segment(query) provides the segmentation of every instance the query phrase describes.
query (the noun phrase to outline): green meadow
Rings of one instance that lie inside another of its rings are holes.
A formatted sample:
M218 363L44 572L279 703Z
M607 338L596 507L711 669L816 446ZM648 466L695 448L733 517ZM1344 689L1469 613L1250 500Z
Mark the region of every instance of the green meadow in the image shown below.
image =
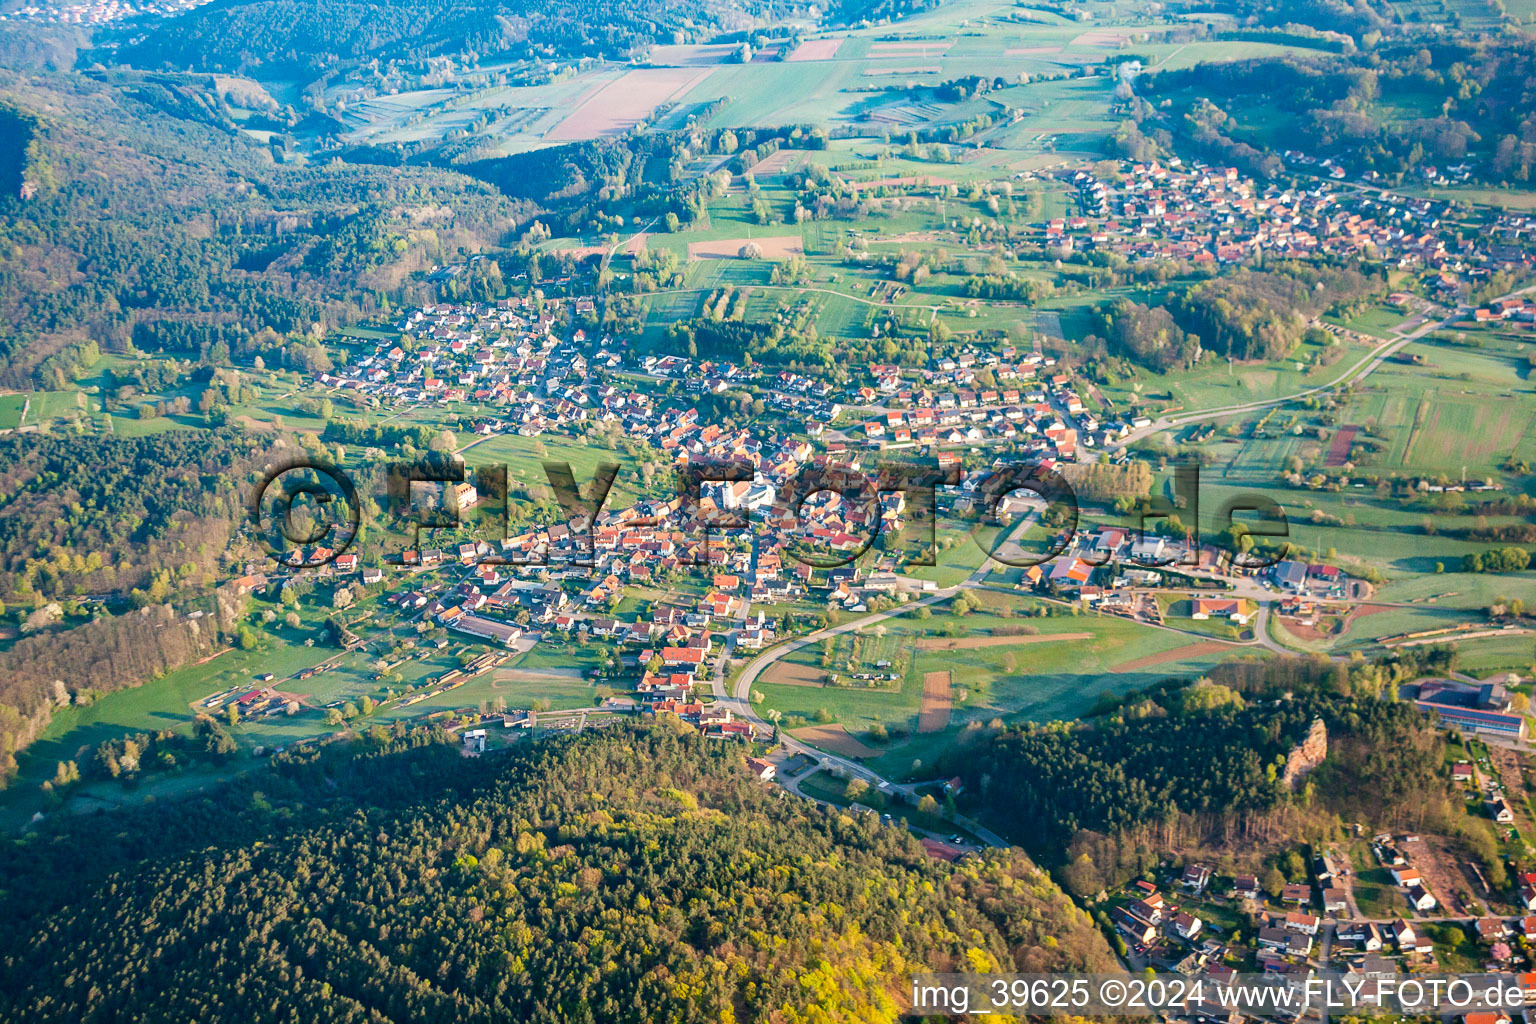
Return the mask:
M925 673L950 670L954 692L965 692L954 704L946 733L914 735L902 749L942 743L972 721L1046 721L1076 718L1089 709L1102 692L1121 693L1143 687L1167 676L1196 673L1225 658L1243 653L1242 647L1224 651L1194 650L1180 658L1177 651L1202 643L1202 638L1114 617L1089 614L1040 617L1030 614L1043 604L1022 595L974 591L983 607L958 620L938 604L926 620L910 614L885 622L889 634L917 652L898 689L869 690L843 686L798 685L760 681L753 687L765 693L764 707L813 720L823 709L857 736L875 724L915 732ZM958 627L961 645L967 638L1003 638L1001 645L935 649L918 649L917 640L941 643L947 625ZM786 657L786 661L812 667L819 665L820 645L813 645ZM1089 638L1037 639L1088 633Z

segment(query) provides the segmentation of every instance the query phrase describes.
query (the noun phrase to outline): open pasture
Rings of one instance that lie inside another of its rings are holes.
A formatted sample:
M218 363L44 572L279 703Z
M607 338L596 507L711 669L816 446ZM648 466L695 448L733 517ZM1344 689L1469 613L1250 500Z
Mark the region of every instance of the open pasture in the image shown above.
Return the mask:
M869 47L868 56L875 57L916 54L925 56L938 55L949 49L952 44L950 40L935 40L887 41L872 42Z
M737 47L731 44L675 44L652 46L646 55L648 63L655 66L682 67L710 66L726 62L736 53Z
M1520 378L1516 360L1511 354L1414 343L1403 351L1414 353L1423 361L1417 365L1390 363L1373 374L1367 386L1351 397L1345 422L1372 427L1388 447L1370 462L1374 467L1412 472L1460 474L1464 468L1469 474L1493 471L1510 453L1529 459L1536 450L1531 431L1536 425L1536 413L1531 410L1529 384Z
M583 439L553 435L530 437L514 434L501 434L478 441L462 453L469 467L507 465L510 484L516 486L549 485L542 466L543 461L569 462L578 482L584 483L592 479L600 462L615 462L621 466L608 502L608 507L622 507L637 496L640 483L639 470L626 454Z
M1201 671L1242 651L1230 645L1194 641L1187 635L1112 616L1031 616L1038 603L1025 596L978 590L983 606L965 617L965 635L953 638L939 636L940 615L930 621L905 618L889 621L888 641L914 652L898 690L821 686L808 680L822 677L819 648L796 652L779 663L762 681L768 707L809 718L821 711L830 712L840 724L856 732L876 724L918 733L935 725L940 674L950 680L948 724L927 735L936 743L970 721L1070 720L1087 711L1101 691L1125 692L1174 674ZM940 647L931 642L953 640L960 645ZM1039 633L1022 634L1025 624ZM993 639L1003 643L963 643Z
M0 430L12 429L21 425L22 415L26 405L26 396L22 394L0 395Z
M1473 397L1458 396L1453 398L1438 396L1430 401L1427 414L1421 426L1416 426L1404 463L1415 468L1455 469L1460 466L1492 467L1502 460L1529 432L1536 414L1530 407L1512 403L1495 405Z
M1131 659L1111 666L1111 672L1137 672L1147 669L1208 656L1230 654L1233 649L1231 645L1215 641L1200 641Z
M944 651L973 650L983 648L1027 645L1045 642L1092 639L1095 634L1086 632L1036 635L1012 635L949 637L926 637L916 641L916 648L921 651Z
M71 416L92 407L91 400L79 391L36 391L21 393L0 395L0 429L44 425L57 418Z
M1342 326L1352 330L1384 339L1390 339L1397 336L1393 329L1404 323L1407 317L1385 305L1375 305L1349 320L1343 320L1333 317L1323 317L1324 321Z

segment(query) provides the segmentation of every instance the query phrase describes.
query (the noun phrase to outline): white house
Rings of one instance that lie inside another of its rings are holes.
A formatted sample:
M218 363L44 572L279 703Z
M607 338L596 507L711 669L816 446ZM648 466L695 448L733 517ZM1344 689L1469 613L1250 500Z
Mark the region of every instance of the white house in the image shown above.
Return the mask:
M1179 913L1173 920L1174 931L1181 937L1188 940L1193 940L1200 932L1203 923L1198 917L1187 913Z

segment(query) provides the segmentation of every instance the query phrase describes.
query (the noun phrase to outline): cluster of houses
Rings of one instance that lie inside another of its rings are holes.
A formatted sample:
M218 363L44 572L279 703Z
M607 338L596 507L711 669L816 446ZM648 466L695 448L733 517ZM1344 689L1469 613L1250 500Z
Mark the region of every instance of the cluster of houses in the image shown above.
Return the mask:
M1083 449L1101 448L1152 421L1136 414L1103 422L1086 408L1072 375L1057 371L1055 357L1037 352L1020 353L1008 344L995 353L965 349L951 356L944 356L909 380L913 373L891 364L876 364L869 368L875 383L857 387L847 397L852 407L880 412L863 423L864 437L884 448L996 443L1010 443L1034 461L1049 459L1069 462L1082 457Z
M1190 549L1181 539L1149 534L1142 537L1124 528L1104 526L1057 539L1066 545L1060 557L1049 562L1024 568L1023 581L1029 586L1079 598L1085 605L1107 612L1131 615L1146 614L1156 618L1155 603L1149 604L1133 595L1135 588L1158 586L1163 580L1155 568L1184 562ZM1212 572L1221 569L1215 551L1205 548L1190 562ZM1005 514L1011 510L1005 505L1002 510Z
M805 411L813 437L709 423L687 393L717 392L765 372L678 356L646 356L640 376L682 385L670 398L651 397L603 338L591 346L581 329L562 341L567 315L581 316L582 299L510 299L490 303L433 304L405 313L400 343L383 342L344 368L318 375L322 385L352 390L386 404L473 402L491 410L474 428L480 433L574 431L587 422L612 423L624 436L647 442L680 470L709 465L728 470L693 493L643 498L622 509L604 506L592 521L532 523L498 541L465 542L455 549L420 548L403 553L401 565L412 572L456 565L468 570L450 592L430 595L413 589L396 598L453 632L505 648L534 643L546 631L574 632L662 654L664 676L697 674L730 639L737 649L754 651L775 640L774 624L749 608L805 598L820 590L825 602L858 613L874 599L932 586L897 575L889 557L872 568L815 569L794 555L802 546L854 555L867 548L875 536L900 534L910 513L902 492L879 493L876 501L856 501L828 489L811 494L791 512L784 496L796 494L796 480L818 472L863 473L871 448L836 438L816 441L840 403L882 403L880 416L864 423L867 440L942 445L971 439L972 431L1007 440L1038 466L1053 467L1144 422L1100 424L1086 411L1070 375L1053 371L1055 359L1009 346L990 353L972 349L946 355L917 373L894 366L872 366L873 383L839 394L829 385L788 371L772 376L769 394L778 403ZM1136 591L1161 581L1153 567L1187 560L1197 574L1240 575L1208 548L1191 555L1184 540L1105 528L1071 538L1067 556L1028 569L1026 583L1075 595L1106 612L1157 617L1156 603ZM653 622L626 622L613 617L628 588L663 581L673 572L703 569L716 579L695 606L653 612ZM1338 594L1343 578L1333 567L1282 563L1275 578L1290 593ZM1256 613L1254 601L1222 595L1199 598L1195 617L1249 625ZM440 500L461 513L483 501L483 481L447 484ZM985 468L962 477L956 508L975 502ZM1004 521L1029 509L1020 495L998 511ZM940 467L960 465L957 452L939 451ZM654 703L690 707L681 693ZM605 370L629 370L627 384Z
M642 358L638 372L656 379L681 382L684 392L691 394L720 394L733 385L755 384L766 388L769 401L777 409L805 419L808 427L816 427L815 434L842 412L843 406L835 397L836 388L827 381L784 370L770 377L756 374L738 365L722 360L696 361L679 355L648 355Z
M1129 425L1117 430L1101 430L1097 418L1084 410L1080 398L1063 384L1030 389L998 387L918 397L919 404L909 409L889 409L882 415L863 423L864 437L882 447L934 446L972 444L989 441L1012 442L1016 449L1032 460L1075 461L1081 445L1091 447L1127 433Z
M1400 269L1415 268L1448 276L1456 292L1510 264L1530 265L1530 256L1523 248L1473 237L1463 241L1451 228L1445 202L1336 186L1347 172L1336 164L1321 168L1325 174L1305 186L1278 182L1259 182L1230 167L1220 168L1174 158L1165 162L1124 162L1113 180L1105 180L1087 168L1067 173L1088 216L1052 219L1046 226L1046 242L1066 250L1083 249L1114 252L1128 259L1176 259L1211 266L1242 263L1260 255L1370 257L1387 260Z
M1428 889L1419 871L1411 866L1406 849L1418 841L1417 837L1406 836L1401 840L1395 840L1389 833L1381 833L1372 839L1372 851L1379 863L1389 871L1395 884L1402 889L1406 902L1416 912L1422 913L1434 910L1438 905L1437 899Z
M1196 945L1205 925L1201 918L1167 901L1152 883L1142 880L1133 884L1133 900L1115 907L1111 915L1111 921L1124 938L1140 953L1156 945L1164 935L1176 938L1191 946ZM1204 893L1212 878L1211 868L1204 865L1190 865L1184 869L1178 886L1186 893L1197 896Z
M82 25L105 25L124 19L150 16L167 17L187 11L202 5L209 0L111 0L72 0L72 2L37 4L27 4L13 9L7 14L0 15L0 20L23 20Z
M610 698L604 709L652 714L673 713L711 736L753 738L751 724L734 718L728 710L703 703L695 694L696 685L723 647L728 632L736 631L738 647L761 646L774 638L774 627L761 611L751 616L740 577L720 573L715 578L716 586L691 609L668 603L653 608L645 618L631 621L595 614L557 582L519 579L502 580L496 565L476 565L464 580L451 585L429 584L397 593L389 598L403 610L455 632L507 648L526 636L530 643L549 631L609 642L632 654L642 673L633 698ZM455 563L429 557L427 570ZM618 587L611 577L592 588Z
M515 432L531 437L606 413L614 417L629 404L649 405L648 397L632 392L595 395L586 386L587 373L597 367L619 365L619 356L602 348L589 356L585 332L578 328L567 342L555 330L565 317L564 300L521 297L482 303L427 305L409 312L395 325L402 335L401 343L384 342L340 368L315 375L326 388L348 391L384 406L471 402L503 410L476 427L479 433Z
M1525 329L1536 331L1536 299L1528 296L1515 296L1496 300L1472 310L1469 316L1474 322L1483 323L1507 321L1522 325Z
M1281 612L1294 615L1314 614L1319 601L1345 599L1350 578L1335 566L1324 563L1310 564L1287 560L1265 568L1248 568L1224 561L1219 550L1208 546L1194 548L1189 538L1151 534L1141 535L1121 527L1102 526L1057 538L1063 545L1062 554L1051 562L1024 568L1023 581L1036 588L1076 597L1100 611L1162 620L1157 604L1138 590L1163 585L1164 577L1157 569L1169 566L1194 577L1218 580L1253 578L1264 580L1283 593ZM1226 621L1239 628L1249 627L1259 612L1259 603L1251 598L1219 593L1190 599L1190 617L1198 621ZM1028 500L1018 499L1018 513L1032 507ZM1005 503L1003 513L1013 510Z
M1432 938L1420 922L1399 918L1386 923L1347 917L1349 899L1340 881L1349 872L1336 870L1329 854L1316 856L1312 866L1329 918L1310 911L1311 885L1287 885L1280 896L1281 910L1266 906L1259 912L1252 956L1258 970L1287 984L1302 985L1318 971L1327 927L1334 930L1328 955L1331 969L1356 981L1355 989L1369 994L1369 980L1397 978L1405 971L1433 970L1436 963ZM1211 867L1192 863L1170 880L1167 898L1152 881L1138 880L1128 887L1125 900L1111 910L1111 922L1141 961L1193 977L1230 983L1243 968L1231 966L1233 953L1246 957L1249 951L1228 948L1220 937L1221 927L1201 920L1189 900L1206 894L1214 879ZM1536 915L1515 918L1485 917L1454 925L1481 948L1486 971L1510 971L1517 966L1516 946L1536 940ZM1263 893L1255 875L1237 875L1228 897L1264 903ZM1397 842L1412 843L1411 836L1395 842L1389 834L1374 838L1373 846L1389 865ZM1536 875L1522 879L1522 900L1528 909L1536 906ZM1190 1019L1241 1020L1235 1013L1214 1011ZM1413 873L1397 864L1407 879Z

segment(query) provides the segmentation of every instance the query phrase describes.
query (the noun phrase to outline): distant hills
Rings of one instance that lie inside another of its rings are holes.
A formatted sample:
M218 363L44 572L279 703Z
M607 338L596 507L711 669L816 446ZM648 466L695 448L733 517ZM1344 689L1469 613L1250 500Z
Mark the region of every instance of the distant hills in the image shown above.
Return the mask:
M407 61L456 55L530 60L586 57L625 60L656 42L694 42L724 30L744 28L779 14L775 0L689 0L661 3L651 0L626 0L602 6L600 17L591 5L564 0L408 0L392 4L329 0L250 0L202 7L120 49L120 58L139 67L308 76L331 74L374 58Z

